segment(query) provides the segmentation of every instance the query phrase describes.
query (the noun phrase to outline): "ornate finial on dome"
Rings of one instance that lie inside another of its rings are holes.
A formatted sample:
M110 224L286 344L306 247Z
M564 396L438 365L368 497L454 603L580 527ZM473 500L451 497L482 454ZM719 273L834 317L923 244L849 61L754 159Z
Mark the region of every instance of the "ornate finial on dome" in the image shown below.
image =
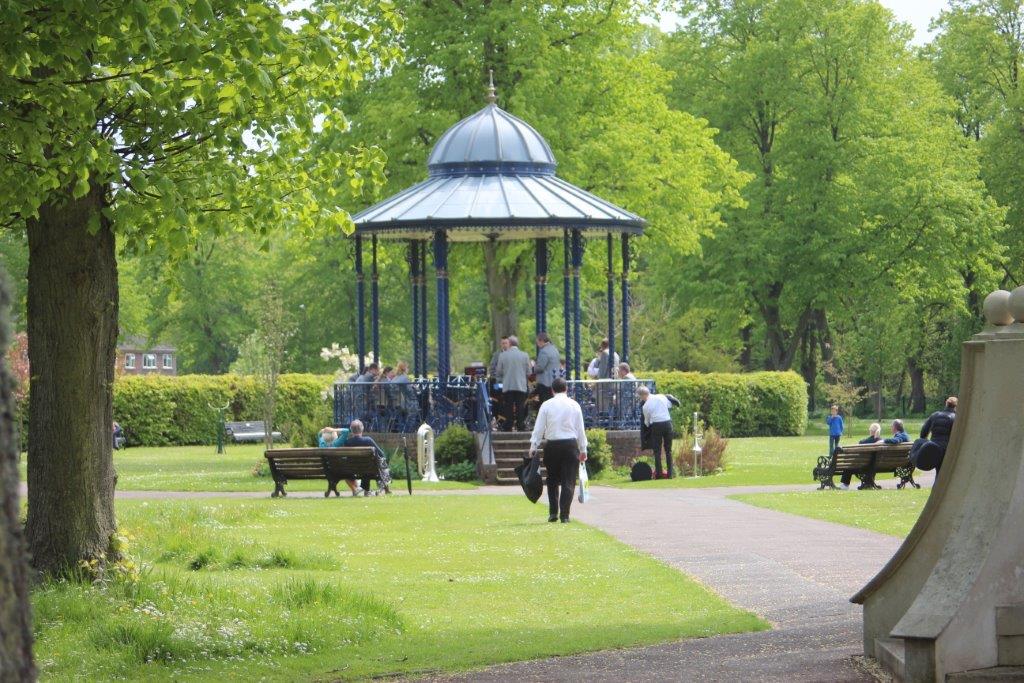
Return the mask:
M496 103L497 98L493 78L493 69L489 69L489 84L486 95L485 100L490 104Z

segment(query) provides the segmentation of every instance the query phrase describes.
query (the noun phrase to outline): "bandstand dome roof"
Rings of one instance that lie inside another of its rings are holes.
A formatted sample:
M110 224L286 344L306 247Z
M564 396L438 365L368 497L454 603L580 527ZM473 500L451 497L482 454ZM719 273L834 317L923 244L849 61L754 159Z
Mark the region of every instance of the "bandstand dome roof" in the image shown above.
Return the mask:
M643 233L644 219L555 176L556 160L547 142L532 126L496 106L491 93L488 106L452 126L438 139L427 160L429 178L353 216L357 234L376 234L383 238L408 239L430 239L436 230L445 230L452 241L511 240L561 236L564 228L580 229L586 233Z

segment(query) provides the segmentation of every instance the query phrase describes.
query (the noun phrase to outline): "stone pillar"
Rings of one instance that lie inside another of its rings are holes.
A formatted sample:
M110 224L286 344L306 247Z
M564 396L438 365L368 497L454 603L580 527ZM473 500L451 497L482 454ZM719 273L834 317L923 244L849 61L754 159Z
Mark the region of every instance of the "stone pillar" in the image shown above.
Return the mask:
M1012 292L992 292L983 304L988 326L964 344L956 422L933 490L917 522L898 551L874 579L851 599L864 606L864 650L906 681L947 681L947 675L999 666L1024 666L1024 533L1020 532L1024 514L1024 290L1024 286ZM1016 674L1024 678L1024 668Z

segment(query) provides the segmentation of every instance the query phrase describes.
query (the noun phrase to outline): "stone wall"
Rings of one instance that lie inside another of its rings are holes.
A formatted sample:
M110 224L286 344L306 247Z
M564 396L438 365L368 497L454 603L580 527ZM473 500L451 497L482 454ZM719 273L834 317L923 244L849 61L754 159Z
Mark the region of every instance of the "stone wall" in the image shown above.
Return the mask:
M631 464L635 458L641 455L639 430L624 430L622 431L610 431L606 432L606 438L613 451L613 466L627 466Z

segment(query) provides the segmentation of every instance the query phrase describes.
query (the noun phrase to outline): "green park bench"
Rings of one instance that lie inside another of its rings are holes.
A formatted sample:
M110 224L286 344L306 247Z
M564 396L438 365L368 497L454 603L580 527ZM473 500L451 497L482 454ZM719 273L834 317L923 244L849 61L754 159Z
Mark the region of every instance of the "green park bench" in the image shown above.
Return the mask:
M862 482L857 489L880 489L875 480L876 474L891 473L900 478L897 488L902 489L909 484L916 489L921 487L913 479L914 467L909 458L911 443L889 444L880 442L873 444L858 444L838 447L832 455L819 457L817 466L812 473L813 479L820 482L819 490L828 488L835 489L834 477L849 473L858 477Z
M358 447L276 449L264 451L276 487L271 497L286 496L285 486L289 480L306 479L325 479L328 485L324 495L326 498L333 492L336 496L340 496L336 485L341 481L351 479L371 478L376 479L379 475L378 463L373 447L362 446Z

